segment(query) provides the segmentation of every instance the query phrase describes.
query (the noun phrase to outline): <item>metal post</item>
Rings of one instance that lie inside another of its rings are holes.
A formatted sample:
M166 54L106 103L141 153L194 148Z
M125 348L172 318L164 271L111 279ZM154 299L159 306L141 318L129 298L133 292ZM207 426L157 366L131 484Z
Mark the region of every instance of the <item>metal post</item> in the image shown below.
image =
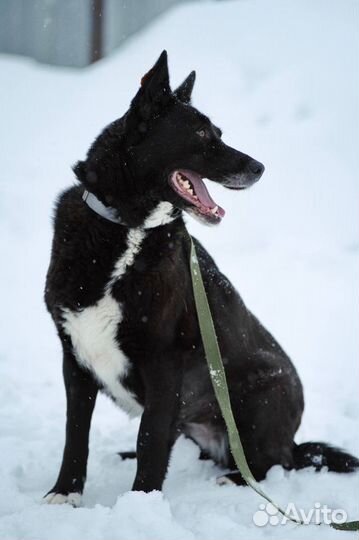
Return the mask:
M103 31L104 9L105 0L92 0L91 11L92 20L91 29L91 43L90 60L92 64L103 57Z

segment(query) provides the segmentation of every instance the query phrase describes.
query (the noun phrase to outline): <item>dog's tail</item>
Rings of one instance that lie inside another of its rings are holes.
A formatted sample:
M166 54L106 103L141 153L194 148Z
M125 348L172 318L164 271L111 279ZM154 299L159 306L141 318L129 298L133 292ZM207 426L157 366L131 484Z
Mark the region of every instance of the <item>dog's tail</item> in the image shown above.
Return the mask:
M321 442L309 442L298 445L294 444L293 455L295 469L302 469L308 467L313 467L318 471L324 467L327 467L329 471L341 473L348 473L353 472L359 468L359 459L342 450Z

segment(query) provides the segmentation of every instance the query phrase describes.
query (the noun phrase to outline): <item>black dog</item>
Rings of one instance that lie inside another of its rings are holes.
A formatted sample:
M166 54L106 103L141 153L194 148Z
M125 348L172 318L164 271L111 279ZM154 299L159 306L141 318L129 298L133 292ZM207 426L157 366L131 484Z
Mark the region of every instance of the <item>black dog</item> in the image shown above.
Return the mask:
M79 504L86 476L90 424L98 390L102 390L130 414L142 414L137 444L137 472L132 489L148 491L161 488L166 474L171 448L181 432L197 442L203 454L233 470L227 477L237 484L243 483L229 450L226 429L214 395L203 350L194 303L189 268L189 239L182 216L183 209L207 223L218 224L225 213L211 198L202 179L207 178L233 190L246 189L260 178L265 168L261 163L223 143L220 129L189 104L195 77L194 71L174 93L170 89L166 53L163 52L156 64L144 78L128 112L105 129L90 148L86 161L80 162L73 168L80 183L62 193L57 205L51 263L48 271L45 298L63 346L63 369L67 399L66 443L59 477L46 498L49 503L67 502ZM247 308L227 278L222 275L205 249L196 240L196 246L226 370L234 413L252 472L259 481L275 463L289 469L310 466L348 473L359 466L359 459L321 443L294 444L294 435L300 423L303 409L302 387L294 367L283 350Z

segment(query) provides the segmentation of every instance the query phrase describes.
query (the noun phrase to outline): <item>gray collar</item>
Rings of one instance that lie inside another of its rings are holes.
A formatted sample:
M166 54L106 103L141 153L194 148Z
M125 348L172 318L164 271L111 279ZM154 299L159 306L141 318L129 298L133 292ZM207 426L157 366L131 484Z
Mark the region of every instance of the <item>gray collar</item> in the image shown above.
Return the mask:
M170 223L180 215L180 209L174 212L174 208L172 204L166 201L160 201L152 210L144 221L141 227L144 229L150 229ZM117 215L118 211L114 208L105 206L94 194L86 190L85 190L82 196L83 201L88 205L88 207L103 218L117 224L127 227L129 226Z
M114 223L125 225L121 218L117 217L117 212L114 208L105 206L94 194L86 190L85 190L82 196L83 201L87 204L89 208L102 217Z

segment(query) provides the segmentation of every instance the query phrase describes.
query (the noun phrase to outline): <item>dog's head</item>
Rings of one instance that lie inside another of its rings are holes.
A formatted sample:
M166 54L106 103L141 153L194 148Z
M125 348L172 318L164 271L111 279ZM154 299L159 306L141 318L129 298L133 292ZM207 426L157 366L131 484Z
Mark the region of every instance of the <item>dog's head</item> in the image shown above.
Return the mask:
M219 223L225 211L215 203L207 191L203 178L207 178L233 190L245 189L260 179L264 169L263 165L247 155L226 145L221 138L221 130L190 104L196 72L191 73L178 89L172 93L170 86L166 52L164 51L154 66L142 79L140 89L132 101L130 108L125 115L108 126L95 141L89 151L86 161L78 163L74 170L87 189L97 195L104 204L114 207L128 224L136 227L160 202L168 202L176 210L188 211L208 223Z

